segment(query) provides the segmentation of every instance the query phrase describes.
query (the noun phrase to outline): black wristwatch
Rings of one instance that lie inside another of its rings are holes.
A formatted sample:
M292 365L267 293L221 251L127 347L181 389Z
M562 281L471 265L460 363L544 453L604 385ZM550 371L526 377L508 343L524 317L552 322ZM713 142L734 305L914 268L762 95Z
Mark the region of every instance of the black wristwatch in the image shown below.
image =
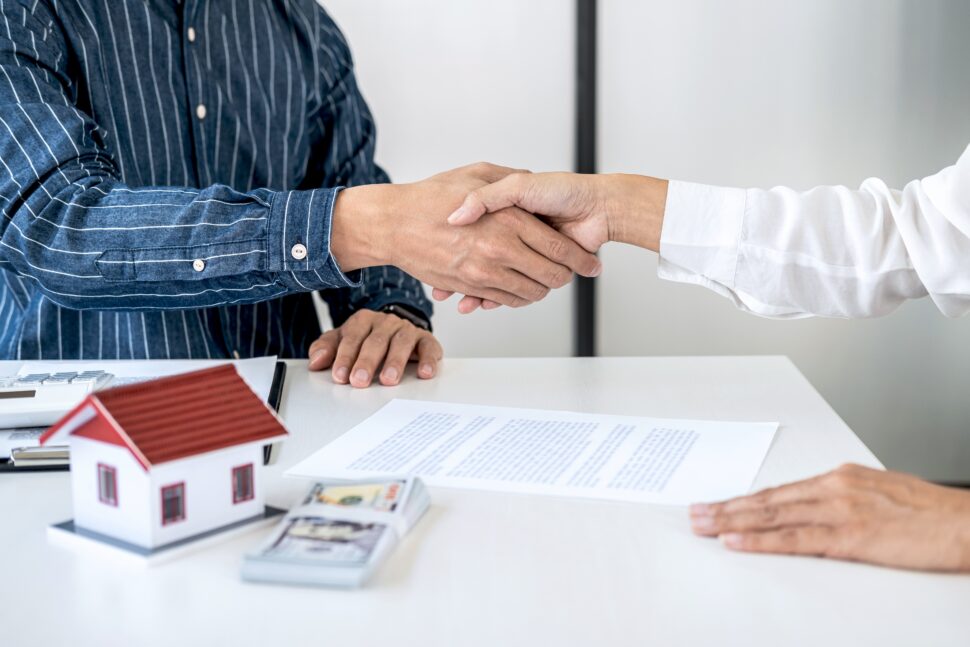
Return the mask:
M381 309L381 313L392 314L404 320L425 331L431 331L431 326L429 321L422 315L404 306L397 304L390 304L385 306Z

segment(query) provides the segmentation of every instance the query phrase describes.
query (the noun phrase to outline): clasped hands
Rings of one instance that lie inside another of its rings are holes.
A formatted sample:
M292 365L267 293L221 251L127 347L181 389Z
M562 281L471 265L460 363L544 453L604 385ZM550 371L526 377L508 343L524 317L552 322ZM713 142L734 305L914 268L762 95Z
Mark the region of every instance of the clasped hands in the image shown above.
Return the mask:
M457 307L463 313L502 306L521 307L543 299L551 290L568 285L573 275L597 276L603 268L594 253L610 239L656 249L666 195L666 182L637 176L554 173L535 174L483 162L445 172L412 184L365 185L341 190L333 210L330 249L343 272L374 266L394 265L433 287L433 296L440 301L456 293L464 294ZM418 378L434 377L443 349L432 335L391 314L359 311L336 329L323 334L309 349L311 370L331 369L334 382L366 388L375 379L388 386L398 384L409 361L418 361Z
M442 173L412 184L365 185L341 190L335 204L331 224L331 251L341 270L348 272L367 267L394 265L433 287L437 297L459 292L465 295L458 308L465 313L479 307L524 306L543 299L551 290L568 285L574 273L596 277L602 266L590 249L550 222L545 222L513 202L468 219L449 221L449 216L479 191L506 186L500 182L528 174L509 168L480 163ZM433 378L443 349L432 335L393 315L360 310L336 329L323 334L309 349L311 371L331 368L334 382L360 387L368 386L376 379L387 386L398 384L409 361L418 362L418 378Z

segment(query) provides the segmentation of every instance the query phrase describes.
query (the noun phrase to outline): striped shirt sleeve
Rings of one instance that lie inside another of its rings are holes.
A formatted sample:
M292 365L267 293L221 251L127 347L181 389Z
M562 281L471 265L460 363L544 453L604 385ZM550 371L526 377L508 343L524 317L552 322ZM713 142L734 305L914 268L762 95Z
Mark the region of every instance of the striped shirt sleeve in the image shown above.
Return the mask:
M221 184L207 187L132 187L122 183L107 132L74 104L77 89L68 73L68 47L55 19L38 6L29 12L13 2L0 4L0 232L0 266L35 284L51 302L74 309L155 310L204 307L259 301L292 292L339 287L359 287L359 281L340 271L329 249L331 219L337 188L295 191L255 190L241 193ZM353 119L353 114L336 107L334 119Z

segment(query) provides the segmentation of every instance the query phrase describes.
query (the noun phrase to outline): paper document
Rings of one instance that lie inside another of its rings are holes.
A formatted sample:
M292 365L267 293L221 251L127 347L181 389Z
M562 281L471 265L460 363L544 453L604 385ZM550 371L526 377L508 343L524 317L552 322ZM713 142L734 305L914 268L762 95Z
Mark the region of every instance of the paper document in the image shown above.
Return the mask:
M584 497L680 505L722 499L743 494L749 490L768 450L779 424L662 419L400 400L394 400L369 418L286 472L288 476L359 479L365 476L388 474L417 475L433 486Z
M98 369L116 376L107 387L116 386L208 368L225 363L230 360L111 360L105 361L91 360L48 361L27 361L18 370L17 375L93 370ZM272 356L239 360L231 360L236 367L240 375L260 398L264 400L268 399L272 384L277 358Z

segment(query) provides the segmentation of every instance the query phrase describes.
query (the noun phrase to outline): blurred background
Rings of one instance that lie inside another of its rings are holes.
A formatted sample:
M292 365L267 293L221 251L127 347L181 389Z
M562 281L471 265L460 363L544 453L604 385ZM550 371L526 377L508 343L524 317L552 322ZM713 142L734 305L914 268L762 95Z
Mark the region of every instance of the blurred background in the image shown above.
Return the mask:
M898 187L953 163L970 141L970 1L953 0L602 0L598 4L598 168L734 186L807 188L819 184L857 184L875 175ZM378 160L397 182L412 181L458 165L484 160L535 170L570 170L574 165L576 9L573 0L324 0L323 4L345 32L355 56L359 81L378 124ZM913 302L882 319L773 321L738 313L729 302L700 288L661 282L656 276L656 257L645 251L612 244L601 253L606 269L597 286L597 348L600 355L786 354L887 466L950 482L970 482L970 319L945 319L928 300ZM563 356L572 353L572 289L567 287L534 307L459 316L454 301L438 305L435 326L449 356Z

